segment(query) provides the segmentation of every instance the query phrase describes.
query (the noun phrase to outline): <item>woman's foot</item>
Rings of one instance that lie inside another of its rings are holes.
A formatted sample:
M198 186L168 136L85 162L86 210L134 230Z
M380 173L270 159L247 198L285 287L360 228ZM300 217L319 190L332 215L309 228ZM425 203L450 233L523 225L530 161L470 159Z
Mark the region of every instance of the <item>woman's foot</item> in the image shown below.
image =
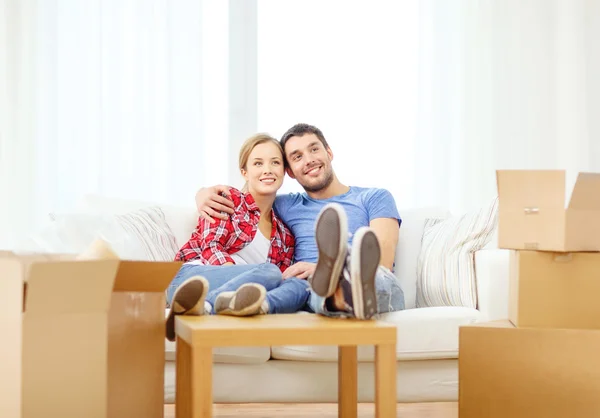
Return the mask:
M208 281L203 276L193 276L185 281L175 290L166 322L166 336L169 341L175 341L175 315L204 315L205 311L205 300L209 287Z
M264 313L262 308L266 297L266 290L264 286L254 283L248 283L239 287L236 291L228 292L224 292L218 295L215 301L214 310L216 314L236 316L249 316Z

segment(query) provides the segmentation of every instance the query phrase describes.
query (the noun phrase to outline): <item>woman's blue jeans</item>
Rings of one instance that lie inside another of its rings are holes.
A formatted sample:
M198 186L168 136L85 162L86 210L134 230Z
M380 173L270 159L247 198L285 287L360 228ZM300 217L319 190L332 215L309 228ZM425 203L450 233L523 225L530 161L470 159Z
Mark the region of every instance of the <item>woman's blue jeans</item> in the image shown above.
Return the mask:
M270 314L285 313L292 313L302 310L308 299L310 294L309 284L306 280L294 278L283 280L281 271L276 265L269 263L251 265L229 265L225 266L190 264L184 264L172 281L167 290L167 303L170 305L175 291L180 284L191 277L199 275L204 277L209 283L209 289L206 300L212 307L218 295L223 292L236 290L245 283L255 283L263 285L267 291L266 300L268 304Z

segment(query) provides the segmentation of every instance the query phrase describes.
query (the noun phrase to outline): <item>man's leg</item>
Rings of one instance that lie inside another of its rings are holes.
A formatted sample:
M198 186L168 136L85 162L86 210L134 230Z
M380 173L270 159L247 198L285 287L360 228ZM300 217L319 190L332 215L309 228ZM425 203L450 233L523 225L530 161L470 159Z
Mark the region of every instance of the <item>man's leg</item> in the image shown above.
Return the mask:
M279 286L266 293L266 308L264 313L275 314L294 313L300 311L305 305L308 299L310 291L309 285L306 280L295 278L288 278L282 282Z
M319 294L313 287L313 294L309 300L309 307L314 311L329 316L353 316L359 319L368 319L379 312L378 298L377 275L381 253L379 243L374 232L369 227L363 227L356 231L350 253L346 260L341 277L337 279L338 285L331 296L327 294ZM383 296L389 294L392 287L389 276L384 275L381 290ZM390 297L383 297L386 304L385 312L390 310L386 307L390 302ZM321 283L319 288L327 288L331 283ZM320 280L327 281L327 276L323 275Z
M405 305L404 294L399 281L392 271L383 266L379 266L376 274L375 283L377 298L377 313L382 313L399 311L405 309Z

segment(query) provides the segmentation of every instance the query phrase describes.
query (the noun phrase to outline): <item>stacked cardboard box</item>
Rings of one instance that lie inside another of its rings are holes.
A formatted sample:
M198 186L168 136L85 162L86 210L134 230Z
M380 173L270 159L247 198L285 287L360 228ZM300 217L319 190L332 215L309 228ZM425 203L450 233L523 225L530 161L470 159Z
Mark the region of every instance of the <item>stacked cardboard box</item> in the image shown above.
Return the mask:
M461 418L510 417L600 417L600 330L600 173L580 173L565 209L565 171L537 171L505 170L497 172L499 200L499 223L498 240L499 248L510 249L509 319L461 327L459 339L459 414Z
M0 252L0 307L3 341L0 345L0 417L28 418L49 417L74 418L163 417L164 381L164 291L180 267L180 263L128 261L115 259L83 260L68 256L52 256L46 255L18 256L9 252Z

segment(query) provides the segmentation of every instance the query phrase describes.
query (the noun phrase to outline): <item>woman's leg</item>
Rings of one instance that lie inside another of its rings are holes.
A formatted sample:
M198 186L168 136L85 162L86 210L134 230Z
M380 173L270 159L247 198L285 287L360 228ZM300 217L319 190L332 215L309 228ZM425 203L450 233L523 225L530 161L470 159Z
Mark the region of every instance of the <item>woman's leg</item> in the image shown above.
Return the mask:
M250 265L251 268L246 270L222 284L222 285L214 289L211 282L211 289L208 293L206 300L211 306L214 306L217 296L224 292L231 292L235 291L245 284L250 283L255 283L263 286L268 291L276 288L282 283L282 273L276 265L268 263L256 265Z
M259 265L230 265L224 266L192 264L184 264L179 271L170 284L167 290L167 303L170 307L175 290L186 280L194 276L202 276L208 281L210 289L216 289L237 276L254 269Z
M300 311L304 306L308 300L310 293L310 287L307 280L295 278L290 278L285 280L277 287L267 292L266 299L268 306L268 313L273 314L294 313Z

